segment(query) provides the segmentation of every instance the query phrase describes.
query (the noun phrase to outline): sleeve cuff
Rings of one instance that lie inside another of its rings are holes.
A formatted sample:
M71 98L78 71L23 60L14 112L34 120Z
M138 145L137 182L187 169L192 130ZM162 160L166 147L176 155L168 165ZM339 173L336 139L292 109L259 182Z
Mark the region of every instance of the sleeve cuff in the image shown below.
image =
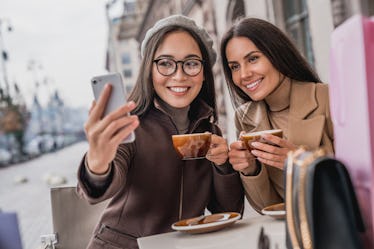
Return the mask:
M227 161L223 164L218 166L213 163L214 166L218 172L219 173L223 175L226 175L231 174L236 172L232 167L230 163Z
M256 169L254 173L244 170L241 172L241 175L249 177L254 176L255 176L259 175L262 169L262 164L257 160L255 161L256 165Z
M88 181L95 187L99 188L104 187L107 183L111 174L112 170L112 163L111 163L107 172L103 174L96 174L91 171L88 166L87 160L85 157L85 162L84 160L85 166L86 176Z

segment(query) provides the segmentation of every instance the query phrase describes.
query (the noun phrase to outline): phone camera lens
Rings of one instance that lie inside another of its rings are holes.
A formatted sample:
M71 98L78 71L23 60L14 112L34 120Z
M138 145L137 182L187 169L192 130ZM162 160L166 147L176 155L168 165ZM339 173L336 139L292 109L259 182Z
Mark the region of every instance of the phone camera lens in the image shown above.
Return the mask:
M98 82L95 80L92 81L94 85L95 84Z

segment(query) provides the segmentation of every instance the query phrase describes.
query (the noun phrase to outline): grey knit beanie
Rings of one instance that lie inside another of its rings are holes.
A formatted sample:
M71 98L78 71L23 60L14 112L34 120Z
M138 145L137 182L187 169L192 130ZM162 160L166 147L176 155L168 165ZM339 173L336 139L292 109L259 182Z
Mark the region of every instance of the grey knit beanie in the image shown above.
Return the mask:
M163 28L167 26L179 26L187 29L193 31L197 35L198 35L203 43L207 50L209 55L209 59L212 66L215 64L217 55L213 47L213 41L205 29L196 25L195 21L188 17L181 15L174 15L167 17L156 22L154 26L148 30L143 41L141 45L141 54L142 58L144 57L145 49L151 37L156 33Z

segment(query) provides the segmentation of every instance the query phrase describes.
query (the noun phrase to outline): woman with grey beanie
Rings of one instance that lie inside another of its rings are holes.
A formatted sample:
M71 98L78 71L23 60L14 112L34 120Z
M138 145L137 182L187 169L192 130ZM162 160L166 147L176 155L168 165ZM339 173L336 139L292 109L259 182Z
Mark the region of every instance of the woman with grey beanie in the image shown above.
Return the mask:
M133 115L119 118L132 124L133 130L138 125L135 131L136 139L133 143L123 144L111 142L99 129L111 130L111 134L117 134L121 130L113 122L89 119L86 124L86 132L89 143L89 149L82 161L78 173L78 192L91 203L97 203L107 199L111 199L100 220L89 243L88 248L138 248L136 238L171 231L171 225L179 220L203 215L206 208L213 213L229 211L243 212L244 195L239 175L228 162L228 146L217 125L217 114L214 83L212 68L216 59L216 53L213 48L213 43L208 33L189 18L181 15L174 15L158 21L147 33L141 45L142 60L137 81L129 98L130 102L122 110L131 111ZM198 160L181 160L173 147L172 135L207 132L212 133L211 144L206 157ZM91 110L90 115L99 108L103 109L102 103L97 103Z

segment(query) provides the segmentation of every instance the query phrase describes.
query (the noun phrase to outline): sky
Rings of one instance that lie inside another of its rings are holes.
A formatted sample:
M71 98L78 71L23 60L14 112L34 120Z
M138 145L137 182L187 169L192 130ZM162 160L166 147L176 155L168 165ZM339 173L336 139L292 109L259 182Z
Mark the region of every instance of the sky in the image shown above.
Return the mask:
M57 89L66 106L89 108L93 99L93 95L90 85L90 79L94 76L106 73L105 66L105 60L107 44L107 22L105 12L105 6L106 0L0 0L0 19L2 23L1 32L5 49L9 55L9 59L6 65L8 80L12 86L15 81L19 86L28 106L32 103L33 96L37 94L42 105L45 106L50 95ZM12 24L13 32L7 32L6 28L8 21ZM32 70L28 69L31 61L34 61ZM47 82L35 87L36 82ZM0 68L0 77L2 78L1 66Z

